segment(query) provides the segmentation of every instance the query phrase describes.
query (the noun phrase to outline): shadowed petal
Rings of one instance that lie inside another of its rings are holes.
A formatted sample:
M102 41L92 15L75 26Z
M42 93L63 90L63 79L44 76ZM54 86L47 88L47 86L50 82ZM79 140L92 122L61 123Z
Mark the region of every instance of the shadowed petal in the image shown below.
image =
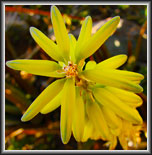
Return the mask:
M106 140L106 139L110 139L109 136L109 130L106 122L102 111L99 106L96 102L91 102L89 98L86 103L86 110L88 117L91 121L95 127L95 129L99 131L102 137Z
M21 119L23 122L31 120L32 118L38 114L45 105L49 102L60 92L63 87L65 80L66 79L60 79L62 80L57 80L49 85L34 101L26 111L22 117Z
M114 129L119 128L119 127L121 123L120 117L119 119L116 114L110 109L105 106L101 106L101 109L105 118L106 121L109 127Z
M83 137L81 141L84 142L86 142L92 135L93 129L93 125L91 121L90 120L86 120L85 123L84 132Z
M95 88L93 91L93 93L95 97L101 105L102 105L110 109L114 112L119 116L123 118L124 119L136 124L142 124L142 122L143 122L141 117L136 109L132 108L123 102L112 93L109 91L111 90L105 87L103 88Z
M127 104L128 105L132 107L139 107L142 103L143 102L140 96L136 95L135 93L124 90L118 88L107 86L108 89L116 96L121 100Z
M32 74L43 76L56 77L64 77L65 75L66 74L61 72L57 72L62 70L62 69L60 65L53 61L45 60L27 60L23 59L21 60L16 60L8 61L7 60L6 65L9 67L16 70L22 70Z

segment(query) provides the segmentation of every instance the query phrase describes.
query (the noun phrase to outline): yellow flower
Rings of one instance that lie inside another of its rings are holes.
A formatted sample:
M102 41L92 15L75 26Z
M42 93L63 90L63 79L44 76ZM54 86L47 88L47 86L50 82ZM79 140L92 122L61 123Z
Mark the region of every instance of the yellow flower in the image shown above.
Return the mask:
M83 24L77 41L72 34L68 34L62 17L57 7L52 6L51 11L51 17L56 39L56 44L37 29L33 27L30 28L30 32L33 38L46 53L56 61L40 60L13 60L6 63L8 67L18 70L22 70L32 74L44 76L60 78L51 84L37 97L24 114L21 119L24 122L30 120L39 113L45 114L50 112L61 106L60 128L62 141L66 145L70 139L72 133L76 140L84 142L89 138L94 139L99 139L111 141L115 135L119 135L120 131L121 121L123 119L135 124L142 124L142 119L135 107L142 105L142 99L136 94L143 91L142 87L139 84L143 77L141 74L127 71L118 70L117 68L124 64L127 59L127 56L122 54L108 59L97 64L95 61L90 61L85 64L85 59L92 55L113 33L116 29L120 19L120 17L116 16L103 25L94 35L91 35L92 27L92 21L90 16L86 17Z

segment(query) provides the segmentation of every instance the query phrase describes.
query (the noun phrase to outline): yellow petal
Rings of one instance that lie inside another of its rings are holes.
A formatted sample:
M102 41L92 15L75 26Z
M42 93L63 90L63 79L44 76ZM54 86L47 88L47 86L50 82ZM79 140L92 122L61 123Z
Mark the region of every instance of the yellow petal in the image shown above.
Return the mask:
M121 17L117 16L113 18L102 26L91 38L87 41L83 47L82 49L81 47L81 53L79 54L78 61L82 59L84 59L88 57L94 53L109 37L113 34L116 29L118 24L120 20L120 18Z
M127 79L133 78L136 78L136 76L132 76L128 75L125 73L123 72L121 75L120 73L116 71L112 71L108 69L102 70L92 69L94 70L86 70L81 73L84 78L101 84L104 85L115 87L131 91L138 93L143 91L143 89L140 85L136 84L133 82ZM140 78L140 76L138 77L137 75L137 78ZM126 74L126 78L125 76Z
M84 45L89 38L91 37L92 25L92 20L90 16L87 16L84 21L82 25L80 33L78 39L76 46L76 52L75 53L76 59L80 60L79 57L81 57L82 50L81 52L81 50Z
M57 44L63 53L62 53L64 58L67 60L69 60L70 48L70 43L67 31L65 25L64 21L60 12L56 6L52 6L51 9L51 17L53 26L56 39Z
M105 74L110 74L114 76L118 76L125 79L133 81L142 80L144 79L144 76L142 74L130 71L121 70L113 69L105 69L101 70L101 69L99 70L104 71Z
M75 83L74 79L70 78L72 79L67 79L63 89L61 103L61 116L60 121L61 133L62 142L65 144L67 144L70 139L71 136L72 126L73 115L75 102Z
M92 69L96 67L96 62L94 61L88 61L85 67L85 71L86 70Z
M40 112L43 114L46 114L53 111L59 107L61 103L61 93L60 93L52 99L46 106L44 106Z
M110 133L111 131L112 135L117 136L119 136L121 132L122 126L122 125L121 124L123 123L120 124L121 126L119 127L114 129L110 128Z
M103 114L99 106L96 102L91 102L89 98L86 103L86 110L88 117L92 122L95 127L96 130L100 131L100 133L104 139L109 139L109 130Z
M83 137L84 127L85 122L85 118L84 103L82 97L80 94L80 90L79 87L77 87L76 92L76 103L74 107L73 117L73 121L72 126L73 134L75 138L79 143Z
M41 32L41 31L36 28L32 27L30 27L30 33L33 38L40 47L51 57L55 60L58 61L63 61L62 54L55 43Z
M90 138L90 139L94 140L105 139L103 138L102 137L100 131L95 129L94 125L93 128Z
M135 93L124 90L118 88L112 87L107 86L107 89L108 87L110 91L121 100L127 104L133 107L139 107L142 103L143 102L140 96L136 95Z
M126 139L125 135L121 135L117 138L119 138L120 145L122 146L123 150L128 150L128 141Z
M26 111L24 114L21 119L23 122L28 121L38 114L45 105L49 102L60 92L63 87L65 80L66 79L60 79L62 80L57 80L49 85L34 101Z
M115 69L119 67L125 63L127 59L127 55L121 54L120 55L114 56L103 61L97 64L96 67L98 69L106 68Z
M109 150L114 150L117 145L117 137L115 136L113 136L111 142L110 143Z
M64 77L65 75L65 73L59 72L58 71L62 70L61 66L55 62L54 61L44 60L28 60L22 59L24 60L17 60L7 61L6 65L11 68L17 70L22 70L32 74L43 76L56 77Z
M109 91L111 90L106 87L104 88L95 88L93 91L93 93L95 97L98 101L102 105L110 109L114 112L119 116L124 119L136 124L142 124L142 119L140 115L136 109L132 108L131 107L127 105L118 98L111 92Z
M84 132L83 137L81 141L84 142L85 142L91 137L93 130L93 125L91 121L90 120L86 120L85 123Z
M140 84L141 81L139 80L131 80L136 84Z
M100 107L102 111L108 126L111 128L116 129L114 128L119 128L120 124L121 126L121 121L116 115L113 111L105 106L102 106Z
M71 34L69 34L70 44L70 60L75 63L75 53L76 41L75 37Z

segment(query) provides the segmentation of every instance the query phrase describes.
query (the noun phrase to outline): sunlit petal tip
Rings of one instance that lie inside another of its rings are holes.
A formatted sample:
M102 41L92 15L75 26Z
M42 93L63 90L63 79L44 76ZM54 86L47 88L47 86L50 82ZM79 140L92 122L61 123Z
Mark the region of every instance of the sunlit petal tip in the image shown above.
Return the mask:
M51 10L55 9L59 9L54 5L52 5L51 8Z
M125 63L126 61L128 57L128 56L124 54L120 54L119 56L121 60L122 58L124 61Z
M37 35L35 36L40 37L38 34L39 31L40 33L40 30L34 27L30 27L29 30L32 37L35 38L34 35Z
M87 16L85 19L87 24L87 22L92 22L92 20L91 16Z
M114 17L112 18L119 21L120 21L120 16L116 16Z
M140 93L144 91L143 90L142 86L138 85L137 85L134 92L136 93Z
M6 66L7 66L14 69L14 65L13 64L15 63L14 60L11 60L6 62Z
M31 33L36 29L38 29L32 26L28 29L30 29L30 33Z
M21 118L21 121L24 122L29 121L31 119L27 119L26 116L27 115L23 115Z

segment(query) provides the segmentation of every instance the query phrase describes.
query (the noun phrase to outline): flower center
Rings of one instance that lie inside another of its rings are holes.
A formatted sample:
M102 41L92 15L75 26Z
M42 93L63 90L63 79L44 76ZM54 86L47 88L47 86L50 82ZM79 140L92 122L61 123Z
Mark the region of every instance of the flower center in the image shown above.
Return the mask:
M68 62L68 65L63 67L64 70L66 74L66 77L69 78L74 77L78 75L77 66L77 64L73 64L70 60L70 62Z

